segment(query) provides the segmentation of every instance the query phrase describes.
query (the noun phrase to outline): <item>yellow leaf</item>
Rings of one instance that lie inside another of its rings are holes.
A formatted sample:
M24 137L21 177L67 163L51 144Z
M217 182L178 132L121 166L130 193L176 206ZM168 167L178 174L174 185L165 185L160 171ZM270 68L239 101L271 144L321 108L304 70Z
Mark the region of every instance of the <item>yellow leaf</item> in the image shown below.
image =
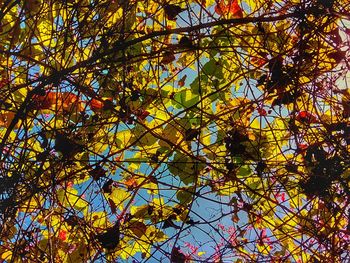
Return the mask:
M43 19L39 22L38 27L39 35L38 37L41 44L45 46L54 47L56 43L55 42L57 41L54 40L52 35L54 30L53 31L53 27L51 21L47 19Z
M120 188L114 188L112 192L109 197L115 204L118 209L122 210L124 206L123 207L124 202L128 200L130 198L131 194L124 190Z
M78 210L83 212L85 215L88 210L88 202L83 199L79 194L78 196L78 190L77 190L73 188L67 188L66 190L64 189L59 189L57 192L58 199L63 205L73 207Z
M10 262L10 260L12 257L12 252L9 248L7 251L7 249L5 250L0 252L1 254L0 258L4 260L8 260L6 261Z
M41 196L33 196L26 202L21 206L20 211L27 212L32 212L36 210L37 209L41 209L43 205L44 201L44 198Z
M108 223L107 217L107 213L103 211L99 211L97 212L93 212L89 214L89 218L90 217L94 227L102 228L106 228L107 226L107 221Z
M265 244L259 245L261 244L257 244L257 248L260 253L265 255L269 254L269 253L271 249L269 245L264 243Z

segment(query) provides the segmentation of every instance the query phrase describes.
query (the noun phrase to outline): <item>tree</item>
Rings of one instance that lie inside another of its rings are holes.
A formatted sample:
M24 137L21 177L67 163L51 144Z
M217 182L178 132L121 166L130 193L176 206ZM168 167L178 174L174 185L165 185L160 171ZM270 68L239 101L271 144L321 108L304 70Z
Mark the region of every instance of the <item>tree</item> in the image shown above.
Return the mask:
M349 71L350 5L346 0L278 0L274 1L230 0L179 1L87 0L52 1L35 0L1 2L0 63L0 165L1 169L0 202L0 256L3 262L278 262L345 262L350 259L349 182L350 106Z

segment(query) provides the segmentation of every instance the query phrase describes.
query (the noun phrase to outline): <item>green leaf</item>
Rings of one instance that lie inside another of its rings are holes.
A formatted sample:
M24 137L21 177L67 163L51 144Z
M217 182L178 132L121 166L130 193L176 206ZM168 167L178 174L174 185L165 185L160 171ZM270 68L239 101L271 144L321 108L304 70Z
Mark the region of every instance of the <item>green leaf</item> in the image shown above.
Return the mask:
M174 101L176 102L174 105L175 107L180 108L187 108L191 107L197 103L199 102L199 97L198 95L194 95L190 89L185 89L176 93L174 97Z
M202 69L202 74L206 75L211 76L217 77L218 79L222 79L223 77L222 67L220 62L219 62L214 59L212 59L204 65Z
M193 197L193 187L185 187L178 191L177 192L176 196L180 203L180 204L184 205L188 204L192 201Z
M247 177L251 175L252 173L251 169L248 165L244 165L240 167L238 172L237 175L239 177Z

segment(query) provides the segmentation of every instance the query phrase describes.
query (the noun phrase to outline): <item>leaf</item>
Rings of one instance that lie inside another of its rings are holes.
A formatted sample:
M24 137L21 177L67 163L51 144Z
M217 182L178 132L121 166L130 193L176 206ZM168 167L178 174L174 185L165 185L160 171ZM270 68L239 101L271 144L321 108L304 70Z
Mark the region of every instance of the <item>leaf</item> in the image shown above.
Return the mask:
M188 89L184 89L176 93L174 97L174 101L177 103L174 103L175 107L180 108L184 107L187 108L191 107L197 103L198 103L199 99L199 96L192 93L192 91Z
M9 126L13 119L15 115L14 112L10 111L2 111L0 115L0 127L5 127L7 128Z
M57 191L57 195L58 199L63 205L77 209L77 210L85 213L88 209L89 203L85 200L78 194L78 190L69 187L66 189L60 189Z
M108 198L108 201L110 205L111 211L114 215L115 214L117 213L117 206L116 205L112 199Z
M173 247L171 254L171 257L170 262L173 263L185 263L186 261L186 256L182 253L178 247Z
M192 173L195 172L191 169L190 158L181 153L177 152L176 153L173 159L168 165L169 171L173 174L180 177L181 181L186 184L186 185L194 182L195 180L195 174Z
M334 4L335 0L318 0L318 3L325 7L326 8L332 8L333 4Z
M31 197L28 201L24 203L22 207L21 206L20 211L26 211L31 212L35 211L39 209L41 209L42 205L43 205L45 200L44 199L42 196L38 196L34 195L36 196Z
M189 37L185 36L182 36L178 44L180 48L184 48L191 49L195 48L195 47Z
M346 52L346 51L337 50L337 51L332 52L327 54L327 56L331 59L335 60L336 64L338 64L345 58Z
M215 11L218 15L223 16L221 15L229 14L233 17L237 18L241 18L243 17L243 13L241 8L238 3L238 0L228 0L228 2L226 5L227 0L219 0L216 5L215 7Z
M89 171L90 176L96 181L97 181L101 178L106 176L106 173L107 171L103 169L100 165L96 165L96 166L93 170Z
M95 112L101 111L104 107L104 102L100 100L94 99L94 98L90 101L89 105L92 111L93 110Z
M179 200L180 204L184 205L188 204L192 201L193 197L193 193L190 192L194 189L191 187L187 187L189 188L185 188L182 190L177 191L176 196L177 199Z
M178 86L181 87L183 87L185 85L185 81L187 77L187 75L184 75L178 82Z
M67 232L63 230L60 230L58 234L58 238L62 241L66 241L67 237Z
M306 111L300 111L296 117L295 119L300 122L308 124L317 123L317 118L312 114Z
M179 229L181 228L172 221L175 220L176 220L176 215L170 215L165 221L164 219L163 227L161 228L165 229L171 227L175 229Z
M182 9L180 6L172 4L166 4L163 6L164 10L164 11L167 17L167 19L172 20L176 20L176 18L178 15L180 13L186 10L187 9Z
M113 188L112 192L111 192L109 197L114 203L117 208L121 210L123 209L123 203L127 201L130 198L131 194L122 189L118 187L119 188Z
M113 193L112 192L112 188L114 181L111 179L110 178L107 182L106 181L102 187L103 192L109 194Z
M112 228L108 228L105 232L97 235L96 237L101 246L106 249L111 250L115 249L118 246L120 238L119 223L117 222Z
M245 165L241 166L237 175L237 176L242 177L247 177L251 175L251 170L249 166Z
M284 92L278 95L278 99L277 97L272 103L271 106L280 105L284 104L287 105L294 102L301 96L301 92L299 91L293 92L287 91L289 92Z
M50 92L46 94L44 94L34 95L32 99L33 101L33 103L32 108L35 109L40 110L47 109L51 109L55 103L56 101L56 93Z
M138 221L134 221L129 223L128 229L132 231L138 238L140 238L144 235L145 235L147 230L147 226L143 223Z
M146 117L150 115L150 112L146 110L140 110L136 112L136 117L137 115L138 120L142 121L146 119Z
M61 152L64 158L69 158L78 153L83 151L84 149L82 145L77 143L73 140L69 138L67 134L65 134L57 132L56 134L55 141L55 148L56 150Z
M0 254L0 258L6 262L10 260L11 260L13 253L10 249L6 249L2 247L1 246Z
M223 77L222 67L221 63L215 60L216 59L212 59L206 63L202 68L203 74L210 76L214 76L218 78L218 79L222 79Z
M169 64L171 63L175 60L175 56L173 52L171 51L167 51L163 53L163 57L161 61L161 63L167 65L165 64Z
M32 99L31 108L37 110L51 110L60 112L64 111L67 112L82 111L84 107L78 96L69 92L48 92L44 95L42 94L38 95L34 95Z
M199 136L200 132L198 129L193 129L191 128L185 131L185 141L191 141Z
M84 222L84 220L83 219L79 217L74 215L70 215L69 217L64 220L67 224L73 228L76 226L82 225Z

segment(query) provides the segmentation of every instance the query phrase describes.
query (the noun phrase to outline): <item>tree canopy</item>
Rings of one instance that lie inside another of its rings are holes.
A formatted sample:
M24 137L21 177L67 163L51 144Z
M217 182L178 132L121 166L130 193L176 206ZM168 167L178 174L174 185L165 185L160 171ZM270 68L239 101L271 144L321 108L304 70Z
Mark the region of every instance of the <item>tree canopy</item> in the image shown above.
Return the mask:
M347 262L350 258L350 89L349 85L350 3L346 0L192 0L188 1L132 0L8 0L0 2L0 262L125 262Z

